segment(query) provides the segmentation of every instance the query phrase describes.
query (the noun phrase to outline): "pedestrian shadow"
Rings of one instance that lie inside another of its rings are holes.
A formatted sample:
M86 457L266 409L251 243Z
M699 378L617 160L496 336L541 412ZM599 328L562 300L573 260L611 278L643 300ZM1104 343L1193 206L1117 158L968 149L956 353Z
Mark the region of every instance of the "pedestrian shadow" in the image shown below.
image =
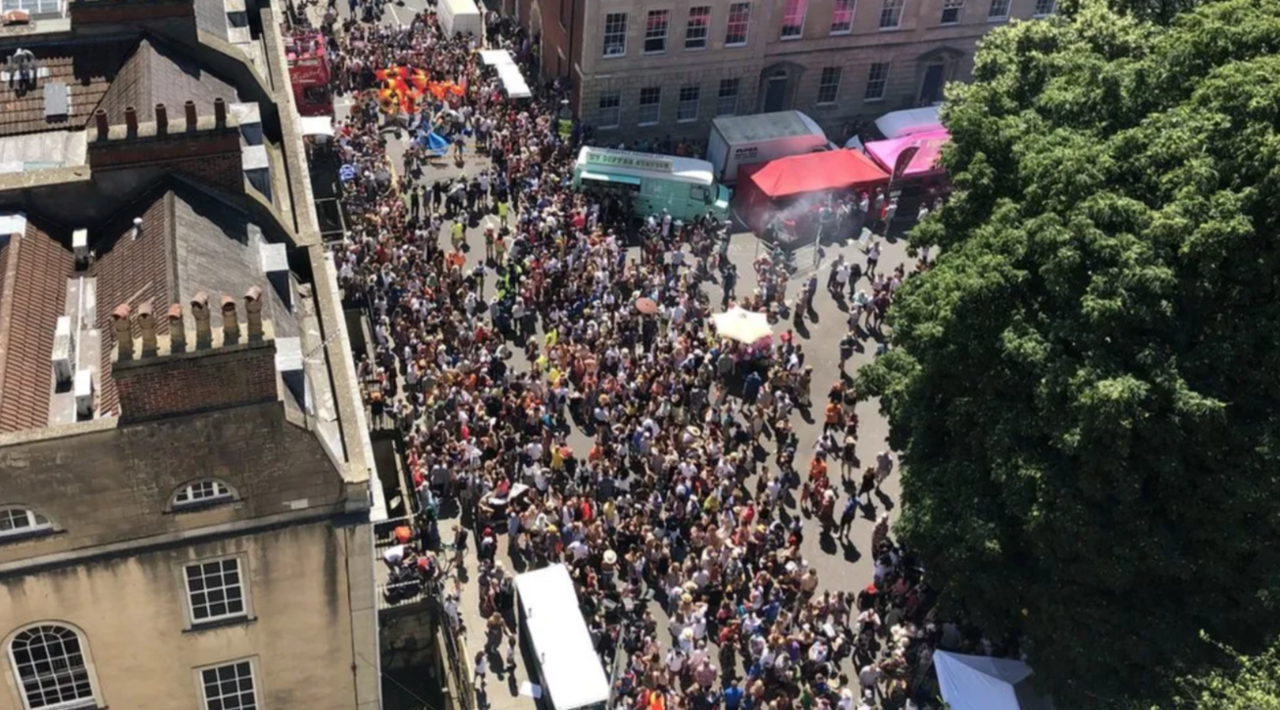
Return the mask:
M884 507L886 511L890 511L894 509L895 506L893 501L888 495L877 489L874 494Z
M878 518L876 516L877 510L874 503L868 502L866 503L859 503L859 509L864 519L874 521Z
M841 539L840 543L842 550L844 560L849 563L855 563L861 559L862 555L855 544L849 541Z

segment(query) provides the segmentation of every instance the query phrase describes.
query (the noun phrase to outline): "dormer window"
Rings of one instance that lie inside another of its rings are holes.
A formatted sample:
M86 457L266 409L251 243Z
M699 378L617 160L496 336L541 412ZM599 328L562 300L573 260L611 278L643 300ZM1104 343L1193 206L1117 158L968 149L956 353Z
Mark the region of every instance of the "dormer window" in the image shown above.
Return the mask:
M54 531L53 525L47 517L29 509L17 507L10 508L0 508L0 542L15 538L49 533Z
M232 489L223 482L212 479L193 482L178 489L173 498L173 509L181 509L203 507L229 502L235 498Z

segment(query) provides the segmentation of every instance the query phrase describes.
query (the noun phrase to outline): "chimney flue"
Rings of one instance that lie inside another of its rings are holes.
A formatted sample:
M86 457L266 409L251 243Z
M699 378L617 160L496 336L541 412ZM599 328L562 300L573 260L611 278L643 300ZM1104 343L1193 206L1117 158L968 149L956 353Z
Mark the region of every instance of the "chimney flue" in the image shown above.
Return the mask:
M140 305L137 312L137 318L141 332L142 347L141 352L142 357L153 357L157 354L156 322L154 316L152 303L148 301Z
M169 327L168 329L170 340L170 353L184 352L186 348L186 337L185 326L182 307L180 303L174 303L169 307L167 315Z
M219 97L214 100L215 123L218 128L222 128L226 126L227 108L224 98Z
M164 103L157 103L155 106L155 112L156 130L158 135L166 135L168 131L168 123L167 110Z
M236 300L230 296L224 295L221 301L221 308L223 323L223 344L231 344L239 341L239 326Z
M209 308L207 294L203 291L196 294L191 301L191 305L196 326L196 350L211 348L212 340Z
M262 340L263 336L262 310L263 306L262 301L263 290L256 285L249 288L244 296L247 322L247 330L250 341L258 342Z
M189 132L195 131L197 124L197 115L196 106L193 100L187 100L184 104L184 108L186 123L186 130Z
M94 111L94 117L97 134L97 140L107 140L109 133L109 127L107 115L105 109L99 108Z
M127 136L131 138L136 138L138 130L138 119L135 107L128 105L125 109L125 116L127 132Z
M117 356L120 361L130 360L133 356L133 342L130 317L132 309L126 304L122 303L116 307L112 314L113 323L117 345Z

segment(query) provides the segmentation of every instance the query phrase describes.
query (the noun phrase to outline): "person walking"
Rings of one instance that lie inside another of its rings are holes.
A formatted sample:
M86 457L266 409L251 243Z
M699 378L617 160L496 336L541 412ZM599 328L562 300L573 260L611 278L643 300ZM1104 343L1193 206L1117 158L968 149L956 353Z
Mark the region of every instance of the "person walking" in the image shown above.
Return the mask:
M473 684L478 688L485 688L487 685L487 662L484 651L479 651L475 653L474 664L474 669Z

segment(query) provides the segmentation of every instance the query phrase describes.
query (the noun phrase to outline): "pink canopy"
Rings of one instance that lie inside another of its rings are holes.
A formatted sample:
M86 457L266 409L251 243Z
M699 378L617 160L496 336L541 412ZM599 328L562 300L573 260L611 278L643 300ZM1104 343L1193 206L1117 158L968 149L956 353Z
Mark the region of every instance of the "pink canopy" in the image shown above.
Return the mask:
M910 135L888 140L867 143L865 147L868 154L889 171L892 172L901 153L911 146L918 146L919 150L911 161L901 177L919 177L941 173L942 169L937 163L941 149L950 139L949 133L946 129Z

